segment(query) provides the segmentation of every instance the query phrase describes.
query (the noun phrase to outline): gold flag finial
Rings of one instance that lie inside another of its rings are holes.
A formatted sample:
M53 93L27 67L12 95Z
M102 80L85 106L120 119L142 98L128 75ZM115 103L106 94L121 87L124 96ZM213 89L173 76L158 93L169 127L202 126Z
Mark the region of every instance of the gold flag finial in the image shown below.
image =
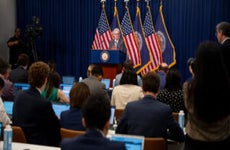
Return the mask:
M102 8L106 7L105 6L104 4L106 0L100 0L100 1L102 4Z

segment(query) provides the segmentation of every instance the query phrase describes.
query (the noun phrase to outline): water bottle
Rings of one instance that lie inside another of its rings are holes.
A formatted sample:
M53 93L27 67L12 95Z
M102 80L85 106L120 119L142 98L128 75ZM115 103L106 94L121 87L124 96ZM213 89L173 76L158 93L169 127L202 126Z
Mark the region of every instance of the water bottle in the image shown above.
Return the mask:
M79 82L83 81L82 80L82 77L79 77Z
M185 111L181 110L179 112L178 118L178 122L181 128L184 129L184 112Z
M4 137L3 150L11 150L12 148L12 129L10 125L6 125L5 129L4 130Z

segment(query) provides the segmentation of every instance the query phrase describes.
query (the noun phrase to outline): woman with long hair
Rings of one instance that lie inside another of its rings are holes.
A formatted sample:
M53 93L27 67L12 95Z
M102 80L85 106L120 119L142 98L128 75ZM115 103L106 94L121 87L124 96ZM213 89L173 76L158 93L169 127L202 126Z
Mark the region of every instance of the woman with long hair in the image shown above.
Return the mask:
M230 125L230 83L228 77L226 66L224 65L222 56L218 47L214 42L207 41L201 43L198 47L194 63L194 78L189 82L184 85L184 90L185 106L187 110L187 116L186 133L185 150L210 149L224 149L225 146L229 147Z

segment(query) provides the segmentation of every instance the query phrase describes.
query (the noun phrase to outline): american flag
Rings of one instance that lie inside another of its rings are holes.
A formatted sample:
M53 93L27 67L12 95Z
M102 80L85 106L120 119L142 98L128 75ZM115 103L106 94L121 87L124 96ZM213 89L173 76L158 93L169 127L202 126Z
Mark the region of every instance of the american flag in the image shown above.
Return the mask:
M149 9L146 14L144 21L144 25L145 39L150 50L152 57L152 62L142 71L142 75L146 74L148 72L156 69L162 62L162 55L161 50L158 43L156 34L154 30L152 21L151 16L150 9Z
M122 20L121 25L122 33L124 41L126 45L126 49L128 50L129 60L130 58L133 62L135 68L136 67L140 65L141 63L140 56L140 52L138 46L138 45L135 38L135 34L133 30L131 21L129 11L127 6L126 8L126 12Z
M93 49L107 50L109 47L109 43L112 38L111 31L109 27L105 11L106 10L102 9L99 21L98 26L96 30L96 33L95 34L93 43L92 48Z

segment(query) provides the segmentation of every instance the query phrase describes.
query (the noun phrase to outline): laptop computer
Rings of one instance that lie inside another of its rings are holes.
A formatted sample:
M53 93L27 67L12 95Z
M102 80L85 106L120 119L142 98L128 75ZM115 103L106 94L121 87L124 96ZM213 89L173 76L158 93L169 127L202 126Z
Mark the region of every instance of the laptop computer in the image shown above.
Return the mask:
M113 141L117 141L124 142L127 150L143 150L144 148L144 136L137 136L131 135L119 134L115 134L111 136L111 140Z
M110 79L106 78L104 78L100 81L105 84L106 89L109 89L110 87Z
M26 90L29 89L30 85L26 83L16 83L15 82L14 87L16 91L22 90Z
M60 115L62 111L69 110L70 106L66 104L59 104L53 103L52 106L55 113L58 118L60 118Z
M61 84L60 87L61 89L64 93L67 98L69 98L69 94L71 89L73 85L71 84Z
M62 76L62 80L63 84L73 84L75 80L75 77L73 76Z
M12 118L13 112L13 106L14 102L10 101L4 101L3 104L4 104L4 108L9 117Z

